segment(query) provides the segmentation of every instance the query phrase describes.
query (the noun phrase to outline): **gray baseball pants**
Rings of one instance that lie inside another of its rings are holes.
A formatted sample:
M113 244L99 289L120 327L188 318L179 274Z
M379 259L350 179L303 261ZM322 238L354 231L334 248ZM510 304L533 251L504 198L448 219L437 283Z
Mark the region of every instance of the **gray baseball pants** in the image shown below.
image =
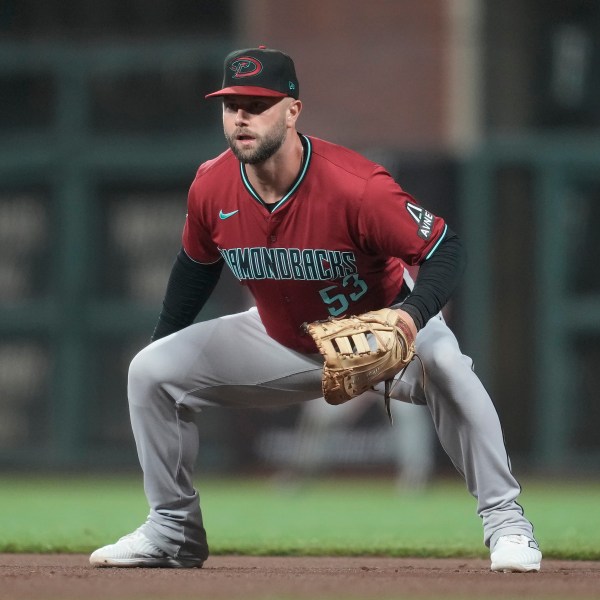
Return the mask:
M192 479L199 443L194 414L204 406L248 407L281 405L307 401L321 396L322 358L318 355L301 354L279 344L267 335L256 309L252 308L245 312L195 324L149 345L134 358L130 366L128 388L131 424L144 477L144 489L151 510L142 530L155 544L173 556L190 554L207 558L208 550L199 501ZM485 544L492 548L500 535L523 534L533 539L532 526L517 501L521 488L511 472L498 416L489 396L472 369L472 360L461 353L456 338L439 315L431 319L416 337L416 350L422 362L414 359L394 389L394 399L428 406L440 441L458 471L464 476L468 490L477 500L477 512L482 519Z

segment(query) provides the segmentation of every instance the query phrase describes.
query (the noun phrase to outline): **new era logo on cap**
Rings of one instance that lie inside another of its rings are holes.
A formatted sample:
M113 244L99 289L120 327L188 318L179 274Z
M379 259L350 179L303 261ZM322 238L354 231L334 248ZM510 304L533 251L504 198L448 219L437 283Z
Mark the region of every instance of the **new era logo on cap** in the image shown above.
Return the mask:
M222 89L206 95L206 98L230 95L246 95L272 97L283 97L287 96L298 99L299 95L299 86L293 61L288 55L280 51L260 46L260 47L234 51L225 58L223 85Z

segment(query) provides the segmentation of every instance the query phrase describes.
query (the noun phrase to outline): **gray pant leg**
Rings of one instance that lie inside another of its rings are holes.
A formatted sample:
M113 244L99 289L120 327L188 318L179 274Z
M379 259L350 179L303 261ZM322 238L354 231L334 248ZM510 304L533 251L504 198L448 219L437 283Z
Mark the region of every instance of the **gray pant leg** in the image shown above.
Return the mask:
M150 507L150 512L142 531L158 546L173 556L187 553L207 559L208 555L208 546L199 503L199 496L193 485L192 475L199 444L197 427L193 419L193 413L189 409L177 405L165 394L158 391L154 394L147 388L146 402L140 403L130 399L130 417L140 463L144 476L144 488ZM137 385L135 374L130 379L141 393L145 385ZM157 395L163 396L157 401Z
M246 312L194 325L149 345L134 358L130 366L128 388L131 424L144 477L144 488L150 507L150 513L142 531L158 546L172 555L186 553L206 557L208 550L197 493L191 477L199 446L198 433L192 414L205 405L248 406L283 404L316 398L321 395L322 361L319 356L305 356L287 349L268 337L254 309Z
M517 533L533 538L532 524L524 517L522 507L516 502L521 489L511 472L498 415L487 392L473 371L471 359L461 353L454 334L439 317L434 317L419 333L416 340L416 349L422 363L417 359L411 363L400 383L396 387L394 394L401 398L408 395L414 403L426 403L430 409L441 444L457 469L464 477L469 491L477 500L477 511L483 522L485 544L493 548L498 536Z
M426 407L405 402L393 402L391 406L394 422L389 432L395 464L397 469L397 483L400 489L417 491L425 487L431 479L435 464L435 433L430 414Z

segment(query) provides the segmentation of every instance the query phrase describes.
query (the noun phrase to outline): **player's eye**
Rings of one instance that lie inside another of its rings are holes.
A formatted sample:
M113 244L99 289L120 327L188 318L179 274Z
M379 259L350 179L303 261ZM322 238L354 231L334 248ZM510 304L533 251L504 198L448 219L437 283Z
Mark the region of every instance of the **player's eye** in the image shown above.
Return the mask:
M259 114L263 112L268 108L267 104L261 101L253 101L247 108L248 112L252 114Z
M241 110L246 113L256 115L260 114L269 108L272 104L261 100L257 100L247 103L242 103L230 101L223 101L224 111L232 113L236 113Z

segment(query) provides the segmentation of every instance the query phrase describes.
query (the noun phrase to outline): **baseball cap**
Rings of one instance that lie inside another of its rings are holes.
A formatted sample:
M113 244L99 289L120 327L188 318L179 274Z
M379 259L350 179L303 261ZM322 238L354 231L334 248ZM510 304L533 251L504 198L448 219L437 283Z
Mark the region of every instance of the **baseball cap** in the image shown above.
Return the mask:
M245 95L269 97L291 97L298 100L299 94L299 86L293 61L287 54L275 49L269 49L264 46L233 51L225 58L223 84L222 89L206 95L206 98L230 95Z

